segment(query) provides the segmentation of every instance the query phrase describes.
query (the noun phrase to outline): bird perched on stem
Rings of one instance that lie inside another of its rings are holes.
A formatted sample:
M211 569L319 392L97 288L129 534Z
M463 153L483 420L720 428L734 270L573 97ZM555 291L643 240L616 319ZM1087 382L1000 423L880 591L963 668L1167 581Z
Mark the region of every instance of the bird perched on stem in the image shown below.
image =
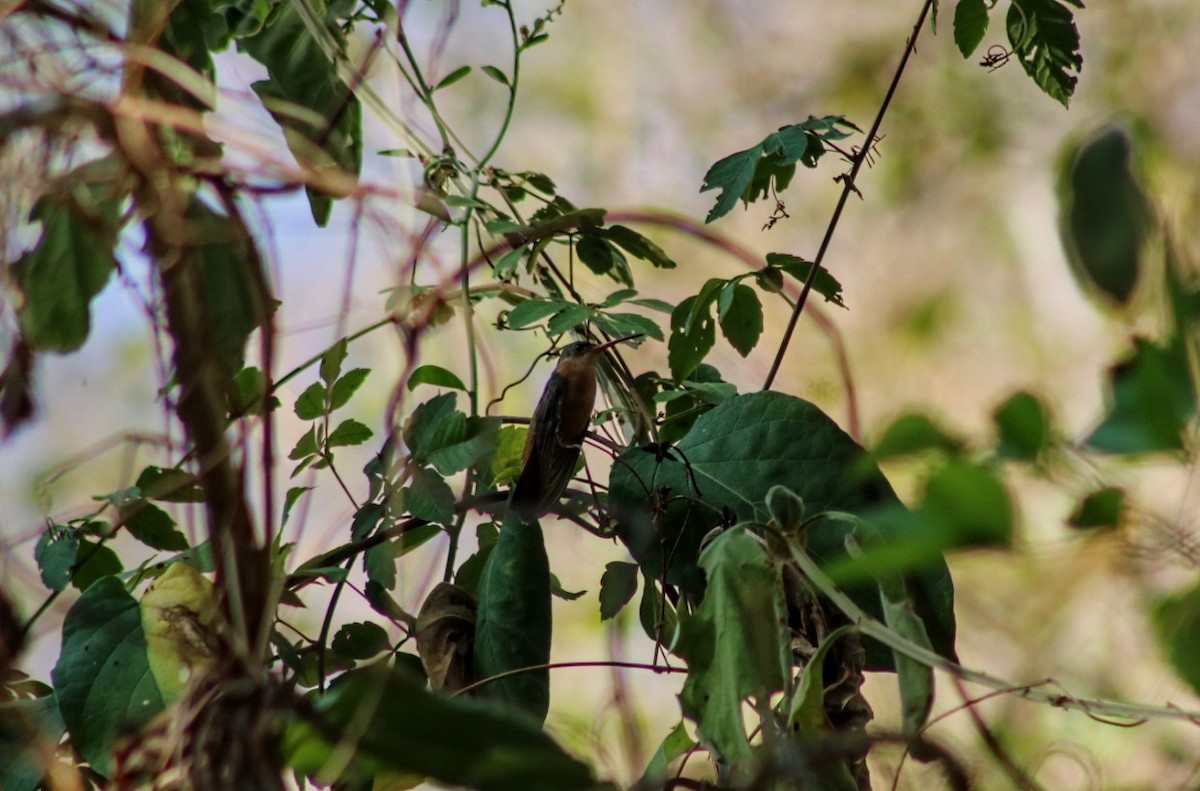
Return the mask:
M640 337L642 332L599 344L583 341L570 344L561 350L558 363L544 390L531 420L524 451L524 466L510 499L513 510L525 522L533 521L553 508L573 475L594 406L597 389L597 366L603 352L614 345Z

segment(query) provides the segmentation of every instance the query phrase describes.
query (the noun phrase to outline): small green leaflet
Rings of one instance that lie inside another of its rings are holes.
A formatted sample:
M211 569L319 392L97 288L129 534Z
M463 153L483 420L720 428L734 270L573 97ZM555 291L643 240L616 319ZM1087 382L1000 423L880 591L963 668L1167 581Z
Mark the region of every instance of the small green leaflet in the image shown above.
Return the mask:
M982 40L986 32L988 24L987 7L984 0L959 0L955 8L954 19L954 41L965 59L970 57Z
M729 213L740 199L746 204L786 189L793 175L797 161L812 169L826 150L823 140L836 141L848 137L852 131L862 131L842 116L827 116L820 118L810 118L802 123L782 127L751 148L730 155L716 162L706 173L700 192L719 189L717 202L706 217L707 224Z

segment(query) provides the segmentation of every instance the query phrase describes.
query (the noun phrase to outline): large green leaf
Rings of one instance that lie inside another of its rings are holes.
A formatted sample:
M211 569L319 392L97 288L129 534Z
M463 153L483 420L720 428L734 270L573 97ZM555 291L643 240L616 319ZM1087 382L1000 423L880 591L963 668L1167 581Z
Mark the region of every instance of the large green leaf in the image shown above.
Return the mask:
M1128 302L1138 282L1143 241L1149 230L1151 215L1148 201L1131 168L1131 143L1126 134L1118 128L1109 126L1100 130L1075 151L1060 181L1059 193L1062 206L1061 233L1072 269L1083 286L1092 292L1097 291L1121 305Z
M42 224L42 235L36 246L13 265L13 276L22 296L17 312L24 336L33 349L41 351L70 352L82 346L90 332L90 302L104 287L116 267L115 251L121 205L127 194L123 181L123 170L116 157L106 157L78 168L56 181L35 204L29 218Z
M110 751L118 736L145 723L163 709L163 701L149 665L139 606L117 577L107 576L88 587L68 612L64 621L62 650L52 676L62 718L80 755L100 774L108 777L112 767Z
M679 698L685 715L695 720L703 737L710 742L723 760L739 763L750 757L751 750L742 715L742 704L751 697L765 704L773 693L783 690L787 682L791 660L788 635L785 630L787 615L779 569L769 561L761 541L743 529L735 528L720 535L706 548L700 560L708 582L702 603L693 615L680 614L678 637L672 649L688 662L688 675Z
M331 780L325 773L342 764L343 745L328 741L322 734L355 734L355 760L368 775L387 770L429 777L444 785L465 786L483 791L570 791L595 787L589 768L564 752L537 725L524 715L484 702L448 697L429 691L405 670L376 665L348 672L338 679L330 693L317 703L317 713L326 726L320 730L303 721L293 726L285 738L285 751L289 764L305 774Z
M485 679L507 672L547 664L550 658L551 638L551 586L549 565L540 524L523 522L510 511L504 522L496 544L488 558L479 583L474 659L476 678ZM505 702L532 715L539 723L544 720L549 706L549 670L540 668L519 673L491 683L484 688L484 694L493 699Z
M770 517L764 501L771 486L783 485L802 498L807 515L836 510L862 514L901 506L890 485L858 445L813 404L782 393L762 392L734 397L700 417L685 438L663 455L636 448L624 452L612 465L609 503L617 517L617 533L648 576L681 586L688 594L698 598L705 586L698 561L701 539L722 520L767 522ZM906 568L919 615L924 619L936 648L945 655L954 655L953 585L942 556L933 551ZM843 522L823 519L808 530L809 552L826 565L845 556ZM861 608L882 618L878 588L872 584L860 584L847 590ZM868 640L868 668L885 669L893 667L890 651ZM893 541L905 536L884 531Z
M270 79L257 82L251 86L283 130L290 150L300 163L316 170L336 168L355 176L360 172L362 153L361 104L338 76L335 65L309 30L293 2L277 4L273 15L256 35L240 39L237 46L267 68ZM323 0L311 0L311 6L322 16L326 31L343 51L346 45L337 16L345 4L336 4L332 7ZM332 207L330 196L309 188L308 195L314 219L321 227L327 223Z

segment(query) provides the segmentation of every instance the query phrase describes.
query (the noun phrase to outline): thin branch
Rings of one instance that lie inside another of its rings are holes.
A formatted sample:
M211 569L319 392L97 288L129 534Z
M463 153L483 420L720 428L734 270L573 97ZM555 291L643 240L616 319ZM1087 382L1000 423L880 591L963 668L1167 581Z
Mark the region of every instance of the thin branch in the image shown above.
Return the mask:
M886 112L895 93L910 56L915 50L917 37L935 0L925 0L912 33L907 42L901 59L884 99L862 146L854 160L850 172L842 177L843 188L794 310L790 318L778 351L763 387L764 391L770 389L784 358L796 325L821 266L846 203L851 193L858 193L856 179L863 164L867 161Z

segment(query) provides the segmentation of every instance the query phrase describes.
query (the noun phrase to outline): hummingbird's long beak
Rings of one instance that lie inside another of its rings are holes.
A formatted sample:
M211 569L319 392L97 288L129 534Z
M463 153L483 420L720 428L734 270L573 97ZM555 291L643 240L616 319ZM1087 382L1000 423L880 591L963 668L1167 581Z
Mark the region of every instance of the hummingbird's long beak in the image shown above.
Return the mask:
M589 350L589 354L597 354L611 347L623 342L639 338L644 336L644 333L636 333L624 337L608 341L602 344L596 346Z

